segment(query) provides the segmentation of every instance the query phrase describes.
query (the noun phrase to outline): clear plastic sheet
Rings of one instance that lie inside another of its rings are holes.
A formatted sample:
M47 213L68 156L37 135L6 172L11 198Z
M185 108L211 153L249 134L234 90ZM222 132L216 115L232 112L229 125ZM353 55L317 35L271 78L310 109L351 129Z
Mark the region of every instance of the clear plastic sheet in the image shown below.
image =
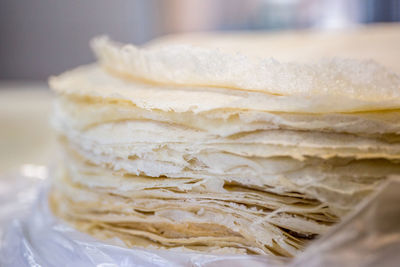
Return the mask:
M44 181L48 175L48 170L45 166L23 165L20 172L0 177L0 266L97 266L101 267L126 266L258 266L400 266L400 180L396 178L389 179L370 199L361 204L359 209L349 216L340 224L327 234L307 248L305 252L291 261L276 257L272 257L237 255L211 255L196 253L182 253L169 251L140 249L129 249L118 246L119 240L110 240L106 242L102 242L75 230L52 215L47 204L47 192L48 182Z

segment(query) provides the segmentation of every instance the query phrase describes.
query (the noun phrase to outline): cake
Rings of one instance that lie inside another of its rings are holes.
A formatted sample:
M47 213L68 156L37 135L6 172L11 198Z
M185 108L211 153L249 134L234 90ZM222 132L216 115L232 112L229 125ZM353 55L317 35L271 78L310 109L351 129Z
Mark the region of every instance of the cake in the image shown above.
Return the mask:
M320 36L313 33L294 35L303 45L296 47L296 41L264 49L276 39L289 37L261 34L204 34L168 37L141 47L117 43L106 37L95 38L91 44L99 62L69 71L50 79L50 86L57 95L52 122L58 134L62 152L49 195L50 206L54 213L78 229L103 240L118 238L127 246L214 253L277 255L291 257L302 251L309 242L327 231L377 188L388 175L400 173L400 78L395 69L393 57L384 57L394 43L383 41L399 37L399 27L380 26L333 35L340 45L330 51L319 52L326 58L306 61L304 54L304 35L310 44ZM345 44L352 45L351 39L362 41L365 36L371 36L371 43L353 58L346 54ZM294 60L274 58L274 54L289 57L290 52ZM369 54L379 48L381 53Z

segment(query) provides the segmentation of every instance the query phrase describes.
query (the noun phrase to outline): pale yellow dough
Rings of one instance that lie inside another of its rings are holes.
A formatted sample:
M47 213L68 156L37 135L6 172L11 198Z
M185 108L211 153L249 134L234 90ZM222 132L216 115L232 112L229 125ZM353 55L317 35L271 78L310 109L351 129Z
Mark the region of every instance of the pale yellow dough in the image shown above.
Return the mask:
M310 32L273 34L200 34L166 37L142 47L119 44L103 37L91 42L99 62L80 67L50 79L50 85L57 95L52 123L59 135L62 155L49 198L50 205L55 214L84 231L104 240L117 237L127 246L214 253L255 254L295 256L316 236L323 234L373 192L388 175L400 173L400 97L399 56L393 42L399 41L399 25L382 25L353 31L318 34Z

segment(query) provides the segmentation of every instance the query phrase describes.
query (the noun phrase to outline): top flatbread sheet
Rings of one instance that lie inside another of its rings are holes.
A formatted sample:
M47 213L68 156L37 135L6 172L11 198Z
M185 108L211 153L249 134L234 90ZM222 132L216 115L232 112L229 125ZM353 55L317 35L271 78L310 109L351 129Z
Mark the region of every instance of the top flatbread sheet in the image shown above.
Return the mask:
M376 24L348 29L324 31L314 30L304 30L269 32L256 31L250 32L221 32L191 33L168 35L153 40L145 45L145 47L157 48L171 45L184 44L222 50L231 53L236 53L238 52L247 56L265 58L272 57L279 61L285 62L292 61L304 63L308 63L322 59L335 57L359 59L371 59L400 74L399 50L398 45L400 41L400 25L397 23L387 24Z
M257 92L277 96L293 97L317 101L328 106L324 109L320 107L320 112L341 111L345 112L369 110L393 109L398 108L400 93L400 79L395 63L386 63L388 57L374 56L380 54L386 54L385 50L388 42L392 45L395 32L399 32L400 27L382 27L371 30L366 34L361 31L355 31L351 34L336 34L335 40L346 40L340 43L342 48L332 49L332 54L326 53L319 53L324 58L316 60L310 56L311 60L295 57L298 48L294 39L289 46L286 41L280 52L275 49L271 49L271 54L267 56L266 48L271 41L270 35L265 35L242 37L246 41L241 41L235 53L235 35L229 35L225 38L231 41L233 49L220 40L220 50L217 41L224 37L205 37L212 45L203 45L207 42L193 42L194 45L187 41L165 42L161 41L146 47L137 47L133 45L125 45L114 42L105 37L97 38L92 42L92 46L102 66L115 76L144 81L161 85L176 85L192 87L224 87L236 91ZM373 53L351 57L351 53L345 53L347 44L352 43L352 39L360 44L364 40L365 52L378 51ZM288 57L280 61L273 58L275 54L283 54L284 49L292 56L293 60ZM381 40L381 42L369 42L361 37L367 35ZM259 57L253 52L246 52L257 50L253 43L258 45L258 50L264 50ZM343 101L343 110L338 110L333 107ZM332 58L338 50L345 58ZM395 51L390 57L400 59L399 53ZM301 47L307 47L307 42L298 37L301 42ZM313 47L313 38L308 38L309 46ZM299 112L311 112L303 107ZM257 38L257 42L252 41Z

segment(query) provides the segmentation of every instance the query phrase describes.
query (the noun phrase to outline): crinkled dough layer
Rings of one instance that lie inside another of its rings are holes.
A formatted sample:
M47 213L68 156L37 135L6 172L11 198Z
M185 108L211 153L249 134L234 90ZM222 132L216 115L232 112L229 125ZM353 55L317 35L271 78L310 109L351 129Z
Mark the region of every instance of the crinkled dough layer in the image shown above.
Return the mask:
M57 94L52 122L59 135L62 156L48 201L54 213L84 231L105 240L117 237L130 247L136 246L183 251L198 251L214 253L296 255L314 238L324 233L373 192L388 175L400 173L400 119L399 76L375 62L370 61L337 59L313 64L282 63L271 59L267 60L200 47L155 44L146 48L120 45L102 37L92 43L100 63L81 67L50 79L50 85Z

